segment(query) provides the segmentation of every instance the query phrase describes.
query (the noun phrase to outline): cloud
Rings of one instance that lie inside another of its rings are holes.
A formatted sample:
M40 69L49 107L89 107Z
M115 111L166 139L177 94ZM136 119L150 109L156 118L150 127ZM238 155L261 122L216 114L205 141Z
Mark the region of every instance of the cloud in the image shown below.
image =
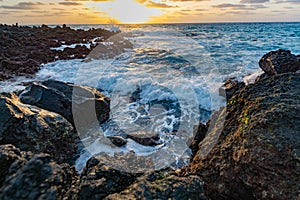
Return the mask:
M173 8L178 6L174 6L163 3L159 3L151 1L149 1L146 5L147 7L156 8Z
M212 1L210 0L171 0L169 1L178 2L192 2L199 1L197 2L206 1Z
M112 0L65 0L63 1L70 2L85 2L90 1L99 2L103 2L114 1Z
M236 4L224 3L222 4L214 5L211 7L222 9L240 10L246 11L249 10L255 10L260 9L267 8L266 6L262 5L258 5L248 6L244 4Z
M7 9L23 10L29 10L36 9L39 7L37 6L44 5L46 4L39 2L34 3L32 2L21 2L17 4L12 6L8 6L4 5L0 7L0 8Z
M240 3L247 3L251 4L264 3L269 2L269 0L241 0Z
M275 3L287 3L296 4L300 4L300 0L281 0L283 1L278 1Z
M224 3L222 4L214 5L211 7L218 8L244 8L247 6L243 4L236 4Z
M71 2L67 1L69 2L59 2L60 5L71 6L75 6L84 5L81 3L71 1L73 2Z

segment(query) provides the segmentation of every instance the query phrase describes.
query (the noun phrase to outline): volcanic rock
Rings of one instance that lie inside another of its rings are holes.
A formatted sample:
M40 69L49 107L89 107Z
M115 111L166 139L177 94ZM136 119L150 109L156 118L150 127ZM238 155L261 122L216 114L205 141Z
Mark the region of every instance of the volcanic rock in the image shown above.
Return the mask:
M205 183L207 189L206 194L210 199L275 199L279 200L290 199L299 199L300 189L300 166L300 118L299 114L300 110L300 74L292 73L277 75L262 80L252 85L248 85L233 97L234 103L227 105L226 119L218 142L208 155L204 157L195 156L189 167L188 174L195 174L201 177Z
M295 72L300 69L300 61L299 57L293 54L288 50L284 50L280 49L276 51L272 51L266 54L260 59L259 64L260 68L267 74L270 76L278 74L286 73L291 72Z
M73 155L76 151L75 139L77 138L72 126L67 120L58 114L45 110L39 108L31 105L23 104L16 95L12 93L13 94L0 94L0 144L12 144L21 149L21 150L30 151L37 153L43 152L48 153L52 156L59 162L67 162L73 160Z

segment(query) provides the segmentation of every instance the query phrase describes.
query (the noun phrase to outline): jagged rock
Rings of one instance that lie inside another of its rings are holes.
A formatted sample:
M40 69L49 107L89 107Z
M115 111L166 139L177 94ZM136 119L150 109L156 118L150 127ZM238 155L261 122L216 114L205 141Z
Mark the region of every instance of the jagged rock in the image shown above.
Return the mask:
M229 101L234 94L236 93L245 86L245 83L243 82L239 82L238 80L232 79L228 79L219 90L219 95L225 97L227 102L229 102Z
M4 161L7 166L11 165L9 169L10 175L6 177L5 181L0 189L0 199L6 200L15 199L63 199L66 193L71 187L76 179L76 174L74 168L70 168L68 164L59 165L55 163L49 155L45 154L41 154L35 155L30 159L26 159L20 155L20 152L16 149L12 147L4 146L4 152L2 147L0 150L1 159L3 158L3 154L6 154L11 151L6 152L7 148L15 152L14 162L13 164L8 160ZM12 166L18 162L24 163L16 169ZM12 158L13 156L6 155Z
M188 174L196 174L202 178L206 185L206 195L212 199L275 199L279 200L290 199L299 199L300 191L300 183L299 179L300 175L300 109L300 74L292 73L276 75L260 81L254 84L245 87L239 93L232 97L233 103L227 105L226 119L218 142L206 157L195 157L188 169Z
M114 194L110 195L104 199L109 200L115 200L128 199L132 200L137 199L161 199L165 200L169 199L180 200L186 200L190 199L205 200L207 199L203 193L203 183L198 176L178 177L174 175L166 174L162 172L157 172L152 174L143 176L139 178L135 183L131 185L125 190L121 192Z
M107 138L115 145L119 147L124 146L127 142L127 140L120 136L108 136Z
M201 141L205 138L208 130L208 126L201 123L199 123L199 125L195 127L194 128L194 137L189 147L192 151L192 159L195 156L199 148L198 146Z
M266 73L264 73L262 74L257 77L256 78L254 82L255 83L259 82L260 81L269 77Z
M38 108L38 107L21 103L18 97L14 93L10 94L0 94L0 144L12 144L21 149L21 150L32 151L37 154L41 152L48 153L54 157L59 162L72 162L74 153L76 152L75 140L77 136L74 132L71 124L61 116L52 112Z
M42 63L46 63L54 61L58 59L64 59L85 58L96 45L92 40L97 37L99 38L97 42L102 42L116 34L103 29L92 29L86 30L78 29L76 30L69 27L62 27L51 28L45 25L40 27L16 26L0 25L0 65L1 71L0 80L5 80L15 75L24 75L29 76L34 74L39 70ZM50 48L59 47L62 45L81 44L79 43L91 44L91 50L82 45L78 45L74 48L67 48L63 50L55 50ZM129 46L127 44L122 46Z
M272 51L266 54L260 59L259 64L260 67L264 72L270 76L278 74L286 73L291 72L295 72L300 69L300 58L293 54L288 50L284 50L280 49L276 51Z
M134 132L127 135L127 138L129 138L140 144L144 145L145 146L155 146L160 144L158 140L159 140L159 136L158 134L153 132L137 131L138 132Z
M10 168L16 168L18 165L17 169L24 165L25 162L27 162L27 159L24 158L25 156L19 149L14 146L10 144L6 145L0 145L0 188L1 188L6 177L7 176L9 175L9 171L11 174L13 170ZM10 167L15 163L15 167Z
M86 166L83 171L80 178L80 185L78 189L78 199L102 199L110 194L122 191L136 180L137 174L133 174L115 169L104 162L100 159L93 157L88 161Z
M64 117L75 126L76 129L90 125L94 123L103 123L109 118L110 106L110 102L109 98L105 96L96 89L78 85L51 80L50 80L39 83L34 83L29 86L19 95L22 102L28 104L34 105L47 110L58 113Z

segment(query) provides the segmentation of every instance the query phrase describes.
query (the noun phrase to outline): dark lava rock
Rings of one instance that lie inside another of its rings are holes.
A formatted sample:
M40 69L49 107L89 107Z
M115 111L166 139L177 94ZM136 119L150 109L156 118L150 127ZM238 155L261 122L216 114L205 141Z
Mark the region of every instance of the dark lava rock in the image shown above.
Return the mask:
M280 49L276 51L272 51L266 54L260 59L259 64L260 67L264 72L270 76L278 74L286 73L291 72L295 72L300 69L300 58L293 54L288 50L284 50Z
M120 136L108 136L107 138L115 145L119 147L126 145L127 141L127 140Z
M73 155L76 151L75 138L77 137L73 130L72 125L64 118L58 114L38 108L38 107L21 103L18 97L14 93L10 94L0 94L0 144L12 144L21 149L27 151L32 151L37 154L41 152L48 153L52 156L59 162L64 162L69 161L71 162Z
M135 183L131 185L125 190L121 192L107 196L105 199L110 200L115 200L128 199L132 200L137 199L160 199L165 200L169 199L180 200L186 200L190 199L195 200L205 200L207 199L203 193L203 183L198 176L178 177L174 175L166 174L162 172L156 172L156 174L152 174L143 176L139 178Z
M245 87L245 83L244 82L240 82L234 79L228 79L219 90L219 95L225 97L227 102L229 102L229 101L234 94L238 92L238 91L244 87Z
M76 174L74 168L70 168L68 164L59 165L55 163L49 155L45 154L40 154L32 156L32 158L28 159L22 157L21 152L17 149L11 146L0 146L0 156L1 160L5 157L9 159L1 161L1 166L5 166L6 170L8 167L9 176L6 176L5 180L0 190L0 199L6 200L15 199L62 199L73 184L74 180L76 180ZM11 164L12 159L15 161ZM8 154L13 153L13 156ZM22 165L19 164L21 161Z
M78 199L102 199L110 194L122 191L135 181L137 174L133 174L115 169L111 167L104 162L100 159L93 157L88 161L86 166L83 171L80 178L80 185L78 189Z
M199 125L194 127L194 137L189 147L192 151L192 158L194 157L199 149L199 147L198 147L201 141L203 141L203 140L206 136L208 130L208 126L201 123L199 123Z
M110 106L110 99L101 93L97 90L93 88L67 83L52 80L48 80L40 83L34 83L29 86L20 94L20 98L23 103L34 105L47 110L58 113L67 119L71 123L76 126L77 131L81 126L85 127L86 126L95 123L103 123L109 118Z
M92 29L86 30L78 29L76 30L69 27L61 27L51 28L45 25L39 27L17 26L10 26L0 24L0 67L1 71L0 80L4 80L10 78L15 75L30 75L34 74L39 70L42 63L52 62L59 59L64 59L85 58L91 50L96 46L92 41L95 37L101 37L98 42L102 42L116 34L103 29ZM78 45L74 48L67 48L63 50L51 50L51 48L59 47L63 45L79 44L81 43L91 44L91 49Z
M262 74L257 77L256 78L254 82L255 83L259 82L260 81L269 77L266 73L264 73Z
M189 167L190 172L187 174L196 174L202 178L206 185L206 195L212 199L274 199L278 200L291 199L295 200L300 198L300 124L300 74L292 73L273 76L243 88L239 93L232 97L235 103L227 105L226 120L222 128L222 132L217 143L207 156L201 158L196 156Z
M12 169L16 168L20 168L20 166L22 166L28 161L23 157L25 157L24 153L19 150L19 149L12 145L8 144L9 145L0 145L0 188L1 188L6 177L8 175L14 171L16 171ZM14 163L14 167L10 167L13 165Z
M152 132L136 131L138 132L134 132L127 135L127 138L129 138L142 145L147 146L155 146L160 144L158 140L159 140L159 138L158 134Z

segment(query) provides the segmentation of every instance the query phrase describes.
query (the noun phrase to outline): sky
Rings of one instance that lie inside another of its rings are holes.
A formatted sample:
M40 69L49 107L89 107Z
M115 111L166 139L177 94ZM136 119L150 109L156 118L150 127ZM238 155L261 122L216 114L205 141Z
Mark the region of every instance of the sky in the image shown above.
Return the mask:
M140 23L198 23L221 22L265 22L300 21L300 0L206 0L36 0L0 0L0 23L13 24L17 23L22 24L101 24L114 22L115 23L131 24Z

